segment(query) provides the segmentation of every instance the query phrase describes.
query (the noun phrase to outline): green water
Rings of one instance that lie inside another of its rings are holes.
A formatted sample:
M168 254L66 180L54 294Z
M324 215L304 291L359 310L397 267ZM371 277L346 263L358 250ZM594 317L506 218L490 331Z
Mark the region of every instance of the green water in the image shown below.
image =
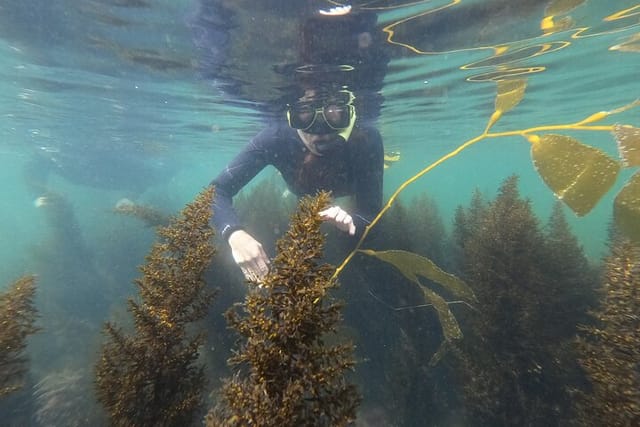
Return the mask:
M229 73L248 84L237 94L230 94L220 82L202 78L196 67L198 56L187 21L196 8L189 0L155 2L0 0L0 268L1 288L23 274L36 273L42 292L40 312L56 317L55 327L97 336L86 346L60 332L36 339L30 353L34 366L31 381L36 383L48 372L70 366L88 366L99 341L99 328L104 319L125 317L122 300L136 290L130 284L154 237L153 230L114 214L112 209L122 197L158 207L166 213L176 213L214 177L264 124L265 118L254 103L270 98L279 82L269 67L290 45L269 49L260 35L281 31L280 41L298 40L292 26L277 26L278 19L302 19L303 7L292 1L266 2L252 11L250 2L237 2L237 10L254 18L252 27L242 23L230 30L238 45L228 55L245 55ZM421 170L483 132L494 109L499 75L526 79L527 85L523 100L494 126L491 132L506 132L542 126L573 124L599 111L609 111L631 103L640 96L638 41L640 8L631 0L587 2L556 16L572 20L565 30L544 34L540 27L548 2L532 0L517 2L498 1L356 2L361 8L377 11L379 28L387 27L389 67L381 92L385 99L377 123L387 151L400 152L400 159L385 171L385 199ZM484 139L443 163L412 184L400 195L403 202L425 192L436 202L449 232L456 207L467 204L476 188L491 200L506 177L519 174L521 195L531 200L533 211L544 223L557 199L534 168L528 141L519 135ZM564 206L570 226L589 259L597 264L605 253L615 195L638 168L624 169L613 186L589 213L580 217ZM607 131L555 130L619 158L614 137ZM53 193L61 195L71 208L65 230L57 229L46 204L38 207L35 200ZM640 127L640 107L606 118L601 125L619 123ZM76 255L65 250L79 250L87 256L71 275L64 274ZM107 282L86 284L91 273L100 272ZM54 301L67 298L80 301L62 309ZM314 7L329 8L330 2L309 2ZM82 245L61 245L60 235L71 241ZM89 307L78 308L86 296ZM71 346L73 355L60 353Z

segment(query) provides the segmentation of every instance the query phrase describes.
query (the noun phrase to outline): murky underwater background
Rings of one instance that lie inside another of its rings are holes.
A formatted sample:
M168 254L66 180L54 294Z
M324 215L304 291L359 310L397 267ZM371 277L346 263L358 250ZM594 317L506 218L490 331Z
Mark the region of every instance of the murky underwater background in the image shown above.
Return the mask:
M576 332L575 323L588 322L587 309L594 307L602 258L608 254L614 199L638 168L625 168L591 210L579 216L558 200L532 162L530 142L518 131L557 124L556 129L531 132L564 134L619 159L611 124L640 126L640 107L626 109L593 124L603 128L575 130L569 126L601 111L614 111L640 98L639 64L640 6L632 1L454 1L354 1L352 6L375 13L391 59L381 92L385 99L377 123L390 159L385 175L385 199L391 196L405 181L484 131L494 110L500 81L517 80L525 94L489 131L494 133L443 162L406 188L364 248L408 250L430 258L443 268L467 280L480 301L472 308L460 303L451 306L465 337L462 344L434 366L429 362L444 338L438 318L416 285L390 267L362 257L355 260L341 278L339 297L345 300L345 332L357 345L356 379L364 396L358 425L564 425L574 417L567 389L581 390L588 381L570 353L550 354L549 347L564 348ZM102 325L107 320L130 325L125 298L137 292L133 282L155 237L154 228L113 210L124 199L159 210L164 215L175 214L205 186L270 118L263 106L276 99L284 82L273 66L289 62L297 26L310 11L335 6L337 2L263 1L204 1L232 11L220 44L225 66L215 72L202 72L203 58L193 26L199 3L191 0L144 1L92 0L74 1L0 0L0 276L3 288L22 275L37 274L37 306L41 331L30 338L27 353L31 364L22 390L0 402L1 425L101 425L105 418L93 397L93 367L103 340ZM208 341L202 352L211 391L229 372L224 364L233 341L220 314L243 296L245 286L225 247L220 247L209 278L220 291L208 318ZM238 205L247 221L270 246L286 227L288 212L281 201L282 184L269 168L244 192ZM481 340L483 323L473 318L485 303L502 298L494 287L501 279L510 293L483 322L497 329L527 315L533 335ZM563 214L577 242L552 256L553 227L544 228L553 212ZM461 236L473 221L475 190L495 219L479 234ZM512 203L514 215L500 217L512 174L518 176L517 193L531 204ZM523 238L523 257L506 250L485 256L504 230L508 242ZM338 265L346 254L339 236L329 232L328 259ZM474 353L473 345L503 345L511 339L522 344L520 353L495 348ZM512 279L487 275L500 269L503 264L522 263ZM559 283L554 295L528 294L542 283ZM512 385L503 387L491 378L491 366ZM529 355L533 359L510 371L508 362ZM526 224L539 230L510 235L508 231ZM550 261L571 253L577 258L555 265ZM528 208L539 222L531 226ZM543 342L545 349L529 347Z

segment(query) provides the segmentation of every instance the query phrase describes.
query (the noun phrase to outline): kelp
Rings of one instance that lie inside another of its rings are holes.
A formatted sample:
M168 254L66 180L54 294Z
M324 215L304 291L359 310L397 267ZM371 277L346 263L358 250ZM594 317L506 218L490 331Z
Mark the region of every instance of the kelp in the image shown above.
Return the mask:
M334 278L340 274L356 253L368 253L361 247L369 233L394 204L401 193L420 178L438 166L480 141L491 138L521 136L531 144L531 158L534 166L543 180L559 199L580 216L588 214L616 182L621 167L635 165L640 131L631 125L596 126L592 124L601 121L612 115L622 113L640 105L640 99L614 110L597 112L575 123L532 127L525 129L490 133L491 129L505 113L515 108L524 98L528 80L521 78L502 78L497 80L497 92L494 110L483 133L470 139L402 183L391 196L376 217L368 224L356 246L336 269ZM637 173L616 197L614 218L618 229L634 239L638 239L640 218L637 178ZM612 133L618 144L621 160L613 159L597 148L584 144L580 140L560 134L539 134L550 130L595 131L607 131ZM401 269L411 265L413 254L395 255L406 259L395 264ZM570 10L578 4L558 2L553 8ZM405 276L410 278L411 270L402 270Z
M331 335L335 334L341 317L341 305L331 299L329 292L338 285L332 277L333 267L321 263L324 237L320 231L321 220L318 213L329 204L329 193L321 193L315 198L306 197L301 200L287 232L277 243L277 255L273 261L271 270L262 283L253 283L243 303L228 311L227 316L230 325L239 335L238 347L229 361L235 373L224 382L219 401L207 417L207 426L243 426L248 425L271 426L326 425L336 426L347 425L355 419L355 412L360 399L355 386L346 382L345 373L354 367L353 347L350 343L328 344Z
M110 322L105 325L104 331L107 338L96 366L96 389L98 399L106 409L112 425L121 426L186 426L193 421L202 402L202 393L205 382L203 368L196 363L203 340L203 334L191 334L188 327L205 316L213 294L207 290L203 277L215 251L212 242L214 232L209 223L214 190L210 186L184 208L180 216L172 220L169 226L157 229L160 241L154 244L141 269L142 277L135 280L139 293L139 299L128 299L128 308L133 316L135 331L131 336Z
M614 125L613 131L617 144L619 153L624 167L629 167L640 166L640 129L632 126Z
M361 250L361 253L375 257L394 266L408 279L419 287L428 303L432 304L438 315L443 332L444 340L439 349L431 359L430 364L435 364L440 360L449 344L454 341L462 338L462 333L454 316L451 312L446 300L431 289L420 282L419 275L440 285L455 296L469 302L476 301L472 290L459 278L442 270L429 259L413 253L399 250L378 251L368 250Z
M474 290L477 300L474 306L477 310L470 311L462 318L461 325L465 332L465 339L452 343L450 350L453 357L449 361L453 366L461 388L468 419L479 425L499 425L505 420L514 425L547 426L562 425L562 418L571 405L567 385L579 383L579 371L573 357L566 349L575 333L578 322L583 321L593 299L593 276L581 248L571 233L560 209L555 210L544 232L528 201L520 196L517 186L517 177L513 176L504 181L495 200L487 204L475 202L458 215L456 226L464 229L453 232L459 239L462 265L458 268L466 283Z
M593 312L594 322L582 326L580 335L576 342L580 363L587 374L591 388L586 391L577 391L576 408L576 415L579 425L635 426L640 424L640 319L638 315L640 308L640 248L626 239L618 238L613 243L610 256L606 259L604 279L602 285L603 300L601 306Z
M534 135L529 138L531 145L531 156L537 171L550 189L578 215L582 216L590 212L600 199L613 186L620 171L620 164L599 150L582 144L576 139L561 135L548 134L540 137Z
M640 221L637 220L640 216L640 172L636 172L618 194L614 201L614 217L616 228L634 242L640 242Z
M36 287L34 276L24 276L13 283L7 290L0 294L0 398L20 389L23 385L23 380L28 368L28 361L24 354L27 344L26 339L31 335L39 330L35 323L37 316L37 310L34 303Z

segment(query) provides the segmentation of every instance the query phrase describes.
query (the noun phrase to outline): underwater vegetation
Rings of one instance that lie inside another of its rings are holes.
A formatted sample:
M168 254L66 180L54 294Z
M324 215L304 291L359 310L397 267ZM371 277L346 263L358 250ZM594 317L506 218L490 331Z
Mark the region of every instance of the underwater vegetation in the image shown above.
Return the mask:
M561 210L556 206L544 230L532 211L530 202L521 198L517 186L517 177L513 176L504 181L495 200L485 203L476 192L468 209L457 211L454 234L457 245L462 254L461 274L477 296L476 310L467 313L461 321L462 327L466 332L465 339L455 343L453 367L458 374L468 417L479 425L562 426L571 401L567 386L581 381L575 357L570 351L570 343L595 298L595 276L575 238L571 234Z
M128 199L124 198L119 200L113 208L113 212L119 214L136 218L140 220L149 227L154 227L167 224L170 219L156 208L152 206L136 203Z
M370 249L361 249L363 242L398 199L399 195L409 186L438 166L480 141L491 138L520 136L531 144L531 160L541 178L560 200L576 214L582 216L590 212L616 182L620 171L624 167L634 167L640 165L640 160L636 154L640 146L640 130L630 125L592 125L612 115L627 111L640 105L639 99L617 109L595 113L575 123L534 127L510 131L490 132L493 126L509 111L516 107L524 98L528 80L521 78L505 78L496 80L497 90L494 109L483 132L479 135L465 142L405 181L395 190L378 214L366 227L355 247L335 269L334 278L340 275L356 253L366 254L392 264L408 278L418 284L423 291L426 302L436 308L443 329L445 341L435 356L434 363L441 358L451 342L463 337L455 316L449 309L447 301L431 289L422 285L416 278L419 274L447 289L447 283L440 282L439 278L447 277L460 284L457 288L463 290L464 282L443 270L431 260L408 251L395 251L392 258L384 257ZM640 234L640 172L636 172L616 196L613 204L614 218L618 230L631 239L638 239ZM601 131L611 132L617 144L620 160L612 158L600 149L584 144L577 139L565 135L545 133L558 130ZM469 303L472 293L467 292L463 294L454 292L458 296L464 296L463 301ZM424 276L424 272L430 272L430 277Z
M586 373L591 385L590 390L578 392L576 408L578 425L615 426L638 426L640 422L640 248L625 239L617 239L612 246L610 256L606 259L604 276L601 291L603 295L602 303L593 313L594 323L582 325L576 345L578 350L580 364Z
M205 384L203 368L196 363L203 340L203 334L192 334L189 329L192 323L200 320L205 316L213 296L205 287L203 276L215 252L212 241L214 232L209 223L214 189L210 186L200 194L166 227L158 228L159 242L154 245L146 258L146 264L141 267L142 277L135 280L141 298L128 300L129 310L133 316L135 331L130 335L109 321L104 328L107 339L96 367L96 387L98 399L107 410L111 425L124 426L186 426L193 421L202 403L202 391Z
M23 387L23 379L27 370L27 360L24 354L27 337L40 329L34 325L38 315L34 303L36 287L34 276L24 276L15 281L7 290L0 294L0 398L5 396Z
M277 243L277 253L270 272L260 286L252 283L244 302L226 312L229 325L239 334L238 347L228 361L235 373L223 383L218 404L207 415L207 425L239 426L244 425L279 426L346 425L354 420L360 399L356 387L348 382L344 375L356 364L352 356L353 346L345 342L329 346L326 341L335 333L341 318L341 304L332 300L328 293L338 285L332 277L333 266L322 264L324 237L320 230L321 220L318 213L329 204L329 194L321 192L315 198L307 197L302 199L291 219L291 227Z
M640 166L640 128L629 125L593 125L611 116L630 110L640 105L640 99L613 110L597 112L575 123L538 126L510 131L490 132L493 126L508 112L517 106L525 96L528 81L523 78L496 78L497 91L494 109L483 132L479 135L468 140L403 182L393 193L376 217L369 223L353 251L337 267L334 276L338 276L359 250L369 233L394 204L402 192L430 171L477 143L486 139L518 136L524 138L531 146L531 160L541 178L557 197L577 215L582 216L591 211L616 182L621 169ZM615 223L618 230L629 238L635 240L640 239L640 171L636 171L615 198L613 205ZM611 132L616 142L620 159L612 158L600 149L584 144L577 139L564 135L545 132L562 130L573 131Z

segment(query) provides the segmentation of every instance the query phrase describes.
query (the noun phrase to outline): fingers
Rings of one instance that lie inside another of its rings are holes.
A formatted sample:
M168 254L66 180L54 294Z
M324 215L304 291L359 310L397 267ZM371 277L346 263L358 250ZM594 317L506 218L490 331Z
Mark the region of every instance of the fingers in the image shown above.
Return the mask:
M267 256L262 247L259 247L259 255L249 260L244 269L243 272L245 272L245 278L252 281L257 282L261 282L269 272L269 268L270 264Z
M352 217L345 211L338 206L333 206L318 213L323 220L334 222L337 227L341 230L347 232L351 235L355 235L356 228Z
M253 257L244 262L237 263L241 269L241 270L247 280L258 283L263 281L269 271L270 263L267 256L261 248L260 252L257 257Z
M234 260L240 268L243 274L247 280L258 283L262 281L269 271L269 259L261 244L247 233L241 230L233 234L229 241L231 247Z

